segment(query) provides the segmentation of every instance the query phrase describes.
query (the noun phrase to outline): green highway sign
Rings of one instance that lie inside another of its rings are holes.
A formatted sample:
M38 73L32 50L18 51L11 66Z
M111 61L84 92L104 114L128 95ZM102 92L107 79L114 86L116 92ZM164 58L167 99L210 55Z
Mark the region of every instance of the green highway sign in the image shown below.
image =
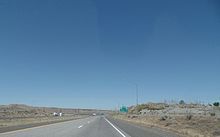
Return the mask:
M128 111L128 108L126 106L122 106L120 109L120 112L125 113L129 112Z

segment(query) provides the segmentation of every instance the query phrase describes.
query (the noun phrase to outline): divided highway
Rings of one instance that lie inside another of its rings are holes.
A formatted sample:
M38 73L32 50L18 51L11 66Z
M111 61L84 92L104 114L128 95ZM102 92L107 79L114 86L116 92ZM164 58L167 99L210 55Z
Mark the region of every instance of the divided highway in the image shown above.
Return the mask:
M117 120L115 120L101 116L97 116L93 117L90 117L82 119L53 124L42 126L30 128L14 131L2 133L0 133L0 137L178 137L175 135L173 135L169 133L150 128L145 128L131 124L128 123L123 121Z

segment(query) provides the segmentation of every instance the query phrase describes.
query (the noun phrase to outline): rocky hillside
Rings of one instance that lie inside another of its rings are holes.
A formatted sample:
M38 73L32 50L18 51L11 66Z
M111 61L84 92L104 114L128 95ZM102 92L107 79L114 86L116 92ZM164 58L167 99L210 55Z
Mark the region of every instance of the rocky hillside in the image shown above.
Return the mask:
M52 116L53 112L57 112L57 113L61 112L65 114L63 115L89 115L98 111L99 110L87 109L76 109L64 108L46 107L36 107L20 104L12 104L8 105L0 105L0 119L15 118L35 117L39 117Z

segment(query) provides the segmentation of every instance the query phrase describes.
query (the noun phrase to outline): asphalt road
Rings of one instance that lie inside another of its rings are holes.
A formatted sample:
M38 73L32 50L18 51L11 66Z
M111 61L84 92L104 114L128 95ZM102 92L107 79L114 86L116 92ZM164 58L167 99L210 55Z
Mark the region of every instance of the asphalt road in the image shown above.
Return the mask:
M89 117L87 118L70 121L47 125L36 127L19 130L9 132L1 133L0 132L0 137L178 137L176 136L166 132L160 131L156 129L150 128L146 128L128 123L123 121L118 120L114 120L110 118L106 118L102 116L97 116L93 117Z

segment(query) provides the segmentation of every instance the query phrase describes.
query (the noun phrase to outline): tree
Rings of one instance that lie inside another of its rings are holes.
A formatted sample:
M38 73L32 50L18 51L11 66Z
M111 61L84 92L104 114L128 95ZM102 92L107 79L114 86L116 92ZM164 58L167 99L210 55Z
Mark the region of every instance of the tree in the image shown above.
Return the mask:
M179 103L180 105L184 105L185 104L184 100L180 100Z
M219 106L220 104L219 102L214 102L213 105L215 106Z

